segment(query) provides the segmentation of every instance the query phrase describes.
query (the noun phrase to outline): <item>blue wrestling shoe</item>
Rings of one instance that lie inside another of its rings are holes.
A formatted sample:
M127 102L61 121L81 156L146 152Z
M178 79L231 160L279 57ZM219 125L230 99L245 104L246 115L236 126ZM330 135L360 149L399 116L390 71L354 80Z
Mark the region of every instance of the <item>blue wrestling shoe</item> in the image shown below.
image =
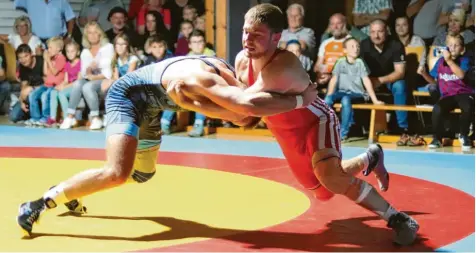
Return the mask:
M30 236L33 228L33 223L38 223L41 213L46 210L45 202L42 197L41 199L34 201L21 204L19 209L19 213L17 217L17 223L21 228L25 236Z
M417 237L417 233L419 229L419 225L417 221L408 215L402 212L400 212L395 214L390 217L388 222L387 227L391 228L394 232L394 242L400 245L404 246L409 245L413 243Z
M363 172L364 175L367 176L373 171L377 179L380 189L380 190L384 192L388 190L389 186L389 175L385 167L384 160L384 153L382 147L378 144L371 144L368 149L367 152L369 159L369 166Z

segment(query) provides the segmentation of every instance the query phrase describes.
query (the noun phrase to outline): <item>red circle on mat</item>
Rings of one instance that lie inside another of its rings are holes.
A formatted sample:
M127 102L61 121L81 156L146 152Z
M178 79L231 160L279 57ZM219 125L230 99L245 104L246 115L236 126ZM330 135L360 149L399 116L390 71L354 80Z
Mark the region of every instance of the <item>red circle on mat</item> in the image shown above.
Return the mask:
M398 247L392 244L392 231L386 228L386 223L373 214L341 196L337 196L327 202L320 202L311 198L311 207L304 213L295 219L258 231L238 231L233 235L215 239L214 234L220 234L220 228L209 227L190 233L193 227L183 227L184 223L170 229L177 238L183 238L184 233L196 237L207 237L211 240L154 249L140 251L339 251L432 251L464 238L474 233L475 215L475 200L473 196L451 187L407 176L392 174L390 188L383 196L398 209L406 212L413 216L420 224L420 239L415 245L407 247ZM238 173L268 179L292 186L305 192L296 182L283 159L207 154L161 152L158 161L162 164L189 166ZM87 159L100 160L105 158L104 150L92 149L81 149L63 148L0 148L0 157L76 159ZM375 185L375 178L371 176L366 178Z

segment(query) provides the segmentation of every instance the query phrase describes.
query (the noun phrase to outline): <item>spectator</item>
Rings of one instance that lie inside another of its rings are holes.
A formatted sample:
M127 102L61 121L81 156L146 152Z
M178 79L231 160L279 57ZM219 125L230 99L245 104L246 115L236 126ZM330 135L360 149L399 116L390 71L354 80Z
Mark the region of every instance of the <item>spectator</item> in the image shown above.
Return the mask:
M193 6L198 14L199 15L203 15L205 11L204 0L169 0L164 4L164 8L170 9L172 20L172 25L170 30L171 34L171 38L173 38L175 43L179 33L180 27L181 22L184 21L183 16L183 9L187 6ZM189 20L192 21L194 20Z
M58 104L59 100L62 111L62 118L65 119L67 118L68 104L68 100L70 96L73 86L72 88L73 83L79 79L80 75L81 66L81 62L79 58L80 54L80 47L76 42L72 41L66 45L66 55L68 60L65 65L65 73L63 82L56 86L54 90L51 91L50 100L50 119L49 126L56 124L57 116Z
M114 42L115 53L112 62L113 74L112 78L104 80L101 85L101 90L102 94L106 94L110 86L114 81L127 74L137 69L140 62L139 58L136 55L135 56L130 44L130 39L124 33L115 37Z
M195 29L199 30L205 33L206 31L206 23L205 18L204 16L200 16L196 18L193 23L194 27L194 29Z
M47 41L47 45L48 49L45 51L43 56L44 60L44 69L45 81L44 81L46 89L41 98L42 112L42 116L39 123L42 125L51 125L57 122L50 117L50 96L51 92L56 88L54 87L61 84L64 80L66 60L65 56L62 53L64 45L61 37L53 37ZM35 119L33 116L32 118L34 121Z
M195 20L198 16L197 11L195 7L191 5L184 6L182 16L183 20L187 20L192 22L196 21Z
M413 34L411 30L412 26L410 24L410 19L406 16L401 16L396 18L395 23L395 29L397 37L404 47L422 47L423 51L419 60L419 68L418 72L421 72L425 68L427 55L426 47L425 43L422 38L418 36Z
M452 36L459 35L463 36L465 44L469 44L474 41L474 33L466 28L465 30L465 25L466 17L463 9L454 9L449 18L449 22L446 30L440 30L434 40L433 43L434 46L446 46L446 39L448 35Z
M12 91L12 87L10 83L6 80L6 61L3 44L0 44L0 114L3 113L7 113L8 111L8 103L10 95Z
M32 33L31 28L31 24L30 20L28 16L21 16L16 18L14 24L14 33L7 36L4 35L0 36L0 39L4 42L8 42L16 50L20 44L28 44L36 56L37 55L42 55L43 51L43 46L41 40L37 36Z
M301 47L305 55L306 55L312 58L314 57L314 52L316 44L314 31L310 28L304 27L303 24L305 14L303 6L299 4L292 4L288 7L287 11L288 29L285 29L282 33L281 38L279 43L279 47L284 49L286 47L286 43L290 40L297 40L301 43Z
M159 62L168 58L173 57L173 54L169 53L171 52L167 50L167 42L162 38L158 36L152 36L148 39L147 43L149 46L150 55L148 56L147 57L144 63L144 66Z
M419 0L412 0L409 5L407 9L407 14L416 14L413 25L414 25L414 33L419 36L424 40L427 47L430 46L434 39L440 26L439 21L440 16L444 15L449 12L454 2L450 0L431 0L427 1Z
M319 47L317 59L316 63L314 66L314 71L317 75L317 82L322 85L324 85L328 83L331 77L331 73L335 63L339 58L344 56L343 41L352 36L349 35L346 27L345 18L342 14L334 14L330 19L330 25L332 37L327 39L321 43Z
M368 35L364 33L354 26L351 26L347 24L347 17L340 13L336 13L331 16L329 20L329 24L327 30L322 34L320 42L322 43L326 40L334 36L333 34L337 31L343 33L348 34L354 38L355 38L360 42L365 39L368 38Z
M387 34L388 29L384 21L380 20L375 20L370 25L370 38L365 40L361 44L361 57L368 66L370 70L370 78L375 89L385 86L392 94L394 98L394 104L399 105L406 105L407 94L406 91L406 84L404 79L405 69L405 51L401 42L396 40L390 39ZM404 133L403 137L407 137L408 126L407 111L397 111L396 113L398 124L400 131ZM402 144L401 140L396 144Z
M16 51L17 58L20 64L19 67L19 77L21 84L21 89L19 102L15 104L10 113L10 121L16 122L27 119L30 115L32 119L25 122L28 126L34 124L41 118L40 104L39 102L41 95L46 89L43 78L44 74L44 64L42 56L34 56L30 47L26 44L21 44Z
M439 89L441 94L441 98L435 105L432 112L433 138L429 148L438 148L442 146L441 140L442 140L444 128L444 121L453 109L459 107L462 111L459 122L460 130L460 134L459 139L461 143L463 151L468 151L472 148L472 143L468 137L470 125L474 120L474 97L475 93L474 88L474 84L465 83L465 74L469 69L469 57L463 56L464 50L464 38L460 35L448 35L447 45L450 51L443 49L443 58L440 58L430 74L437 80Z
M353 120L353 114L352 103L360 103L371 99L374 104L383 104L383 102L378 100L376 96L369 77L369 71L365 63L359 58L360 50L360 46L357 39L351 37L344 40L344 48L346 56L339 59L336 63L332 73L332 77L329 83L329 87L324 101L331 107L334 105L334 102L340 100L342 105L341 112L341 125L340 136L342 141L347 141L350 127Z
M152 10L147 13L146 18L146 28L142 42L146 42L149 37L152 36L159 36L169 43L167 44L168 48L172 50L173 52L173 40L171 39L169 30L166 28L159 12L155 11ZM148 45L149 44L145 43L144 47L146 54L149 54L148 49Z
M109 15L110 11L116 7L120 7L124 9L125 5L123 4L122 0L85 0L82 8L80 11L78 21L79 27L84 27L87 23L91 21L95 21L99 23L100 27L105 31L106 31L112 28L112 23L111 25ZM134 0L130 2L134 2L138 0Z
M369 35L369 26L373 21L378 20L382 20L386 22L389 18L392 9L391 0L355 0L353 12L353 19L354 25L361 29L361 31L368 35Z
M171 15L170 10L166 9L162 7L162 1L164 0L146 0L144 4L141 8L138 14L136 24L137 30L139 34L143 35L145 32L146 20L146 16L149 11L156 11L160 13L160 17L162 20L167 30L171 29Z
M57 36L65 37L69 41L72 37L75 19L75 14L71 6L67 0L49 0L41 1L19 0L15 0L14 3L15 8L20 8L25 10L28 14L31 20L33 33L41 39L44 44L49 38Z
M194 28L193 23L189 21L186 20L181 23L180 33L181 35L178 39L175 51L175 55L177 56L181 56L186 55L189 51L188 43L188 38L192 32Z
M86 24L83 36L83 49L80 56L81 64L81 68L80 79L73 83L71 94L67 111L68 115L61 125L60 129L69 129L77 124L74 114L83 96L90 110L91 124L89 128L93 130L101 129L103 124L99 114L100 102L101 84L103 80L112 78L112 61L114 54L114 46L110 43L105 34L97 22L93 21Z
M126 34L131 40L131 45L136 49L142 49L143 45L142 41L136 32L132 29L127 26L127 12L124 8L120 7L115 7L109 12L108 19L112 25L112 28L106 31L107 38L113 42L115 37L121 34Z
M291 52L297 56L301 62L304 69L308 72L310 71L312 66L312 62L310 58L302 54L302 50L300 42L297 40L291 40L287 42L286 50L290 51Z

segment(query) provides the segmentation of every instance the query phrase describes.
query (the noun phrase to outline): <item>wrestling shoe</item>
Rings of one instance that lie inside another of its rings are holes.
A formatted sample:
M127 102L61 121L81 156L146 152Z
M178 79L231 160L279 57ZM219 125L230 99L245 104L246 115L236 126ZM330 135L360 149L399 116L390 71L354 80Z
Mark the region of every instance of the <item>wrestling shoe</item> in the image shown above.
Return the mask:
M416 240L418 229L419 231L419 226L418 222L408 215L402 212L400 212L395 214L390 217L388 222L387 227L391 228L394 232L394 242L398 244L403 246L412 244Z
M83 214L87 213L87 208L82 204L82 200L80 199L75 199L64 204L68 209L71 213L78 214L80 215Z
M369 164L368 168L363 171L363 175L367 176L373 171L377 179L380 189L380 190L384 192L388 190L389 186L389 175L385 167L384 160L384 153L382 147L378 144L371 144L368 149L367 153L369 157Z
M21 204L19 209L19 213L17 217L17 224L21 227L22 231L25 236L30 236L35 222L38 223L41 214L46 208L45 202L42 197L41 199L35 201L27 202Z

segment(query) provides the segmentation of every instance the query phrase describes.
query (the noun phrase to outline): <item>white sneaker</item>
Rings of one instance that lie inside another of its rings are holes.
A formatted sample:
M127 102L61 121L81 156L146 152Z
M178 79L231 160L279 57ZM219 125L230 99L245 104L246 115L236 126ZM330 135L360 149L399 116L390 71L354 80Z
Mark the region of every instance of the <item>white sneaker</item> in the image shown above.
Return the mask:
M101 119L96 117L94 118L93 119L89 128L91 130L98 130L102 128L103 127L103 123Z
M76 126L77 122L75 118L66 117L63 121L64 122L60 125L60 129L69 129L73 127L74 126Z

